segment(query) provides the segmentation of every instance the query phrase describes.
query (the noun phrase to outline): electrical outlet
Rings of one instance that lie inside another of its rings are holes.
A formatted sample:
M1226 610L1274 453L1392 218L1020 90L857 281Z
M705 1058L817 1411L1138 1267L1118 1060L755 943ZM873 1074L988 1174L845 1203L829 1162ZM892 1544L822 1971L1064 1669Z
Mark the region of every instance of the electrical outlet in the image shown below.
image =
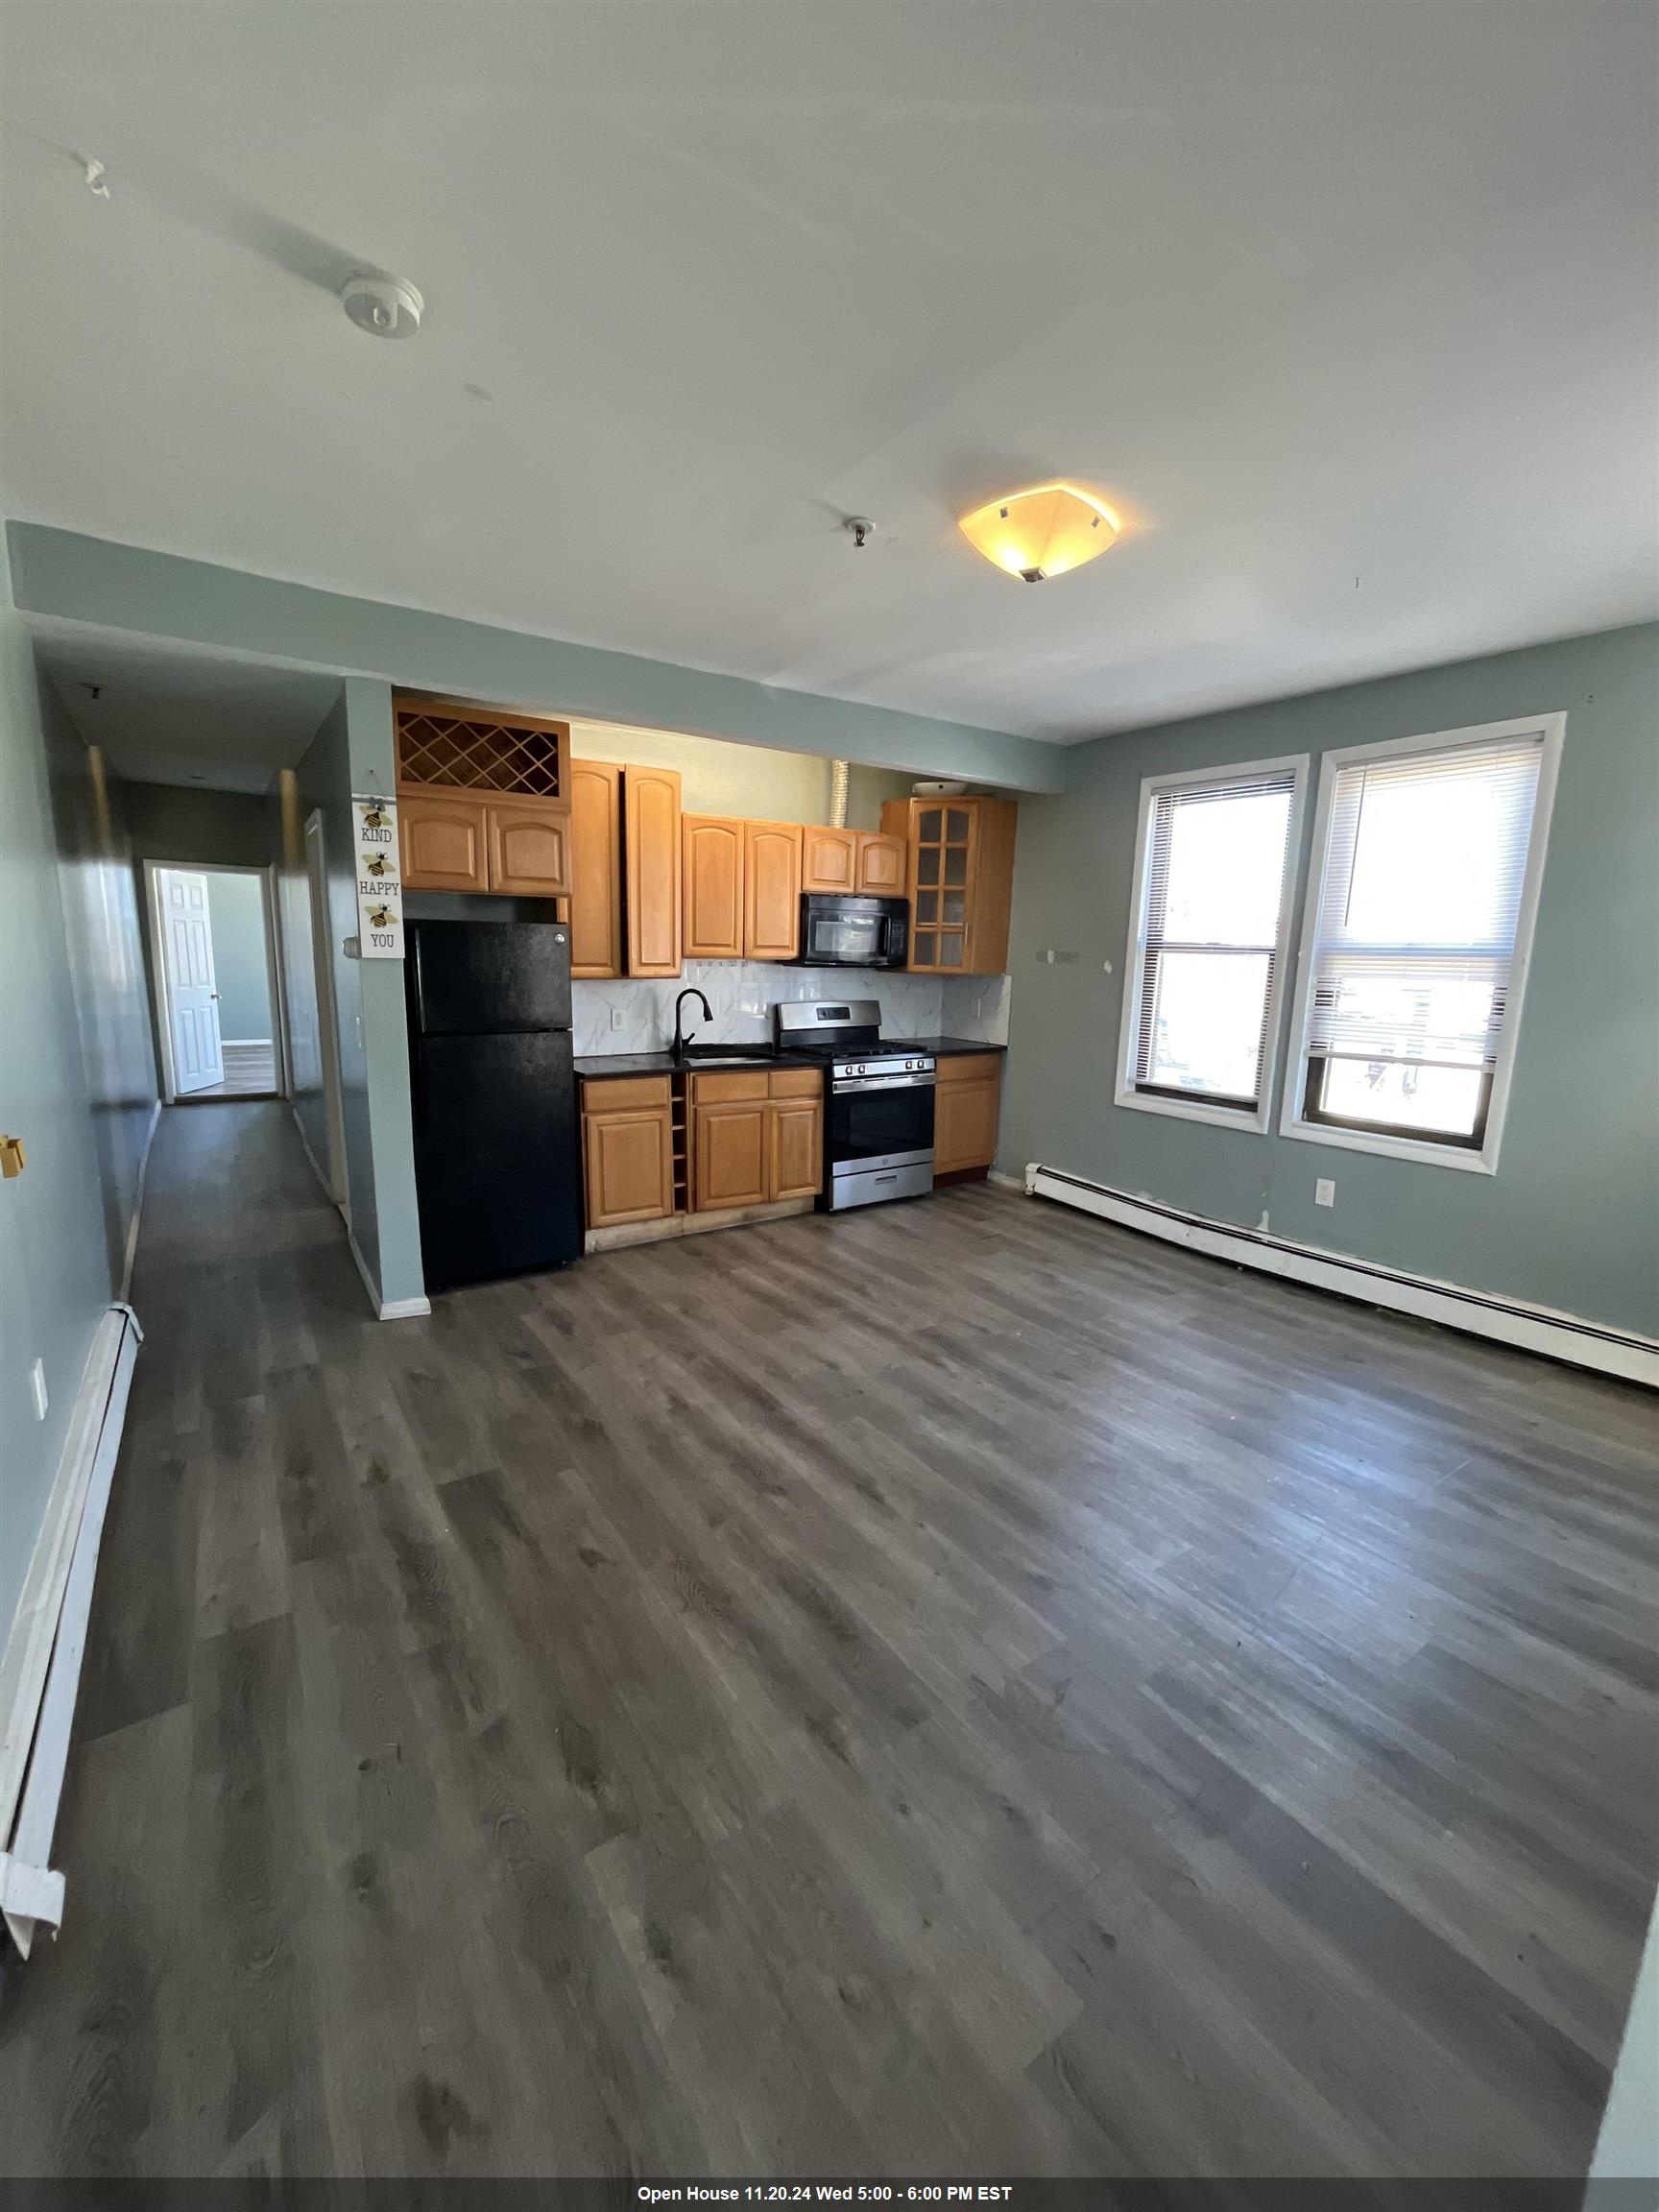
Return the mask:
M1334 1207L1335 1187L1334 1179L1318 1178L1315 1183L1315 1205L1322 1207Z
M620 1006L612 1006L610 1013L610 1024L612 1031L622 1030L626 1025L626 1010Z
M44 1420L48 1410L49 1399L43 1360L36 1357L30 1370L30 1382L36 1420Z

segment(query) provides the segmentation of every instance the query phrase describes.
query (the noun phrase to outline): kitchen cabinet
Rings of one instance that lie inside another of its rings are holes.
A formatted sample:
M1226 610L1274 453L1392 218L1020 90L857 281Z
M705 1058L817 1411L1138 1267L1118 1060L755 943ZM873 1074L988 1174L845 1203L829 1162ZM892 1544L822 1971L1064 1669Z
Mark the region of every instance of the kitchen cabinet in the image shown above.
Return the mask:
M678 976L682 966L682 879L681 779L677 770L627 766L623 778L626 973L637 976Z
M855 890L862 895L899 898L905 894L907 876L907 854L905 840L900 836L878 832L858 832L857 837Z
M683 817L684 878L684 953L686 958L740 958L744 948L745 823L739 819L688 814Z
M808 826L804 830L802 886L804 892L853 894L858 890L858 832L840 828Z
M575 759L570 764L571 822L571 883L568 920L571 932L571 974L576 979L612 978L622 974L623 949L621 864L621 767L613 762Z
M570 890L568 808L530 800L493 801L469 795L403 790L399 795L398 817L402 883L409 889L555 898Z
M817 1194L823 1184L823 1102L821 1096L773 1100L769 1104L769 1194L775 1201Z
M797 957L800 944L800 907L803 867L803 832L801 825L749 821L744 823L743 945L746 957L762 961L787 962Z
M427 889L479 894L489 891L485 802L462 794L402 791L399 795L397 814L402 885L407 889Z
M664 1076L584 1081L582 1088L587 1227L597 1229L664 1217L676 1211L671 1081Z
M930 974L998 974L1006 969L1017 808L1013 802L989 796L952 799L918 798L886 802L882 813L883 830L905 838L911 901L910 971Z
M474 702L399 691L394 697L402 881L406 888L559 899L571 891L569 728L564 720Z
M773 1070L758 1068L695 1074L689 1079L692 1165L691 1206L696 1213L728 1210L812 1196L823 1187L823 1077L817 1069Z
M493 893L525 897L564 897L571 891L570 803L520 799L485 802L489 890Z
M940 1057L937 1062L935 1096L934 1178L988 1172L996 1159L1002 1056L998 1052Z

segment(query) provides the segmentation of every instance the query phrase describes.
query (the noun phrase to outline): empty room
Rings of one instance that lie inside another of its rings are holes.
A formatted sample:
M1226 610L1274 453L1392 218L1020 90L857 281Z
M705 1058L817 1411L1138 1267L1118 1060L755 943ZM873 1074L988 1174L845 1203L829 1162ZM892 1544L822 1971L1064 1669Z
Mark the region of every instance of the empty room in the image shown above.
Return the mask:
M0 2208L140 2180L265 2207L374 2182L387 2203L796 2201L1220 2212L1652 2212L1659 2179L1659 4L1615 0L0 0Z

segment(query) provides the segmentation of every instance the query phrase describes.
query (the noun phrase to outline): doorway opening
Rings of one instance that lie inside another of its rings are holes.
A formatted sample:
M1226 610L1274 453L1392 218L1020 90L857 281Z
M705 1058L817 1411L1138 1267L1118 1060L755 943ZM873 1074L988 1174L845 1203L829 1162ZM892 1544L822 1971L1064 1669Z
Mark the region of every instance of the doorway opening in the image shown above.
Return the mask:
M186 867L146 860L152 941L154 993L164 1100L169 1103L279 1097L287 1091L270 869L228 866Z

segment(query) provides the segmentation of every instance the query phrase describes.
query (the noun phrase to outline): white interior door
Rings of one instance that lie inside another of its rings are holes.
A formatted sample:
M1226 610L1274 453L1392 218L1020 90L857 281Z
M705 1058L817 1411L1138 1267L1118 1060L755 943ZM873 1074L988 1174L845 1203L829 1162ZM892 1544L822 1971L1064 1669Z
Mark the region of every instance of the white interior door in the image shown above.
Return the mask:
M162 909L175 1091L179 1095L203 1091L223 1082L224 1070L206 879L204 874L169 869L161 873Z

